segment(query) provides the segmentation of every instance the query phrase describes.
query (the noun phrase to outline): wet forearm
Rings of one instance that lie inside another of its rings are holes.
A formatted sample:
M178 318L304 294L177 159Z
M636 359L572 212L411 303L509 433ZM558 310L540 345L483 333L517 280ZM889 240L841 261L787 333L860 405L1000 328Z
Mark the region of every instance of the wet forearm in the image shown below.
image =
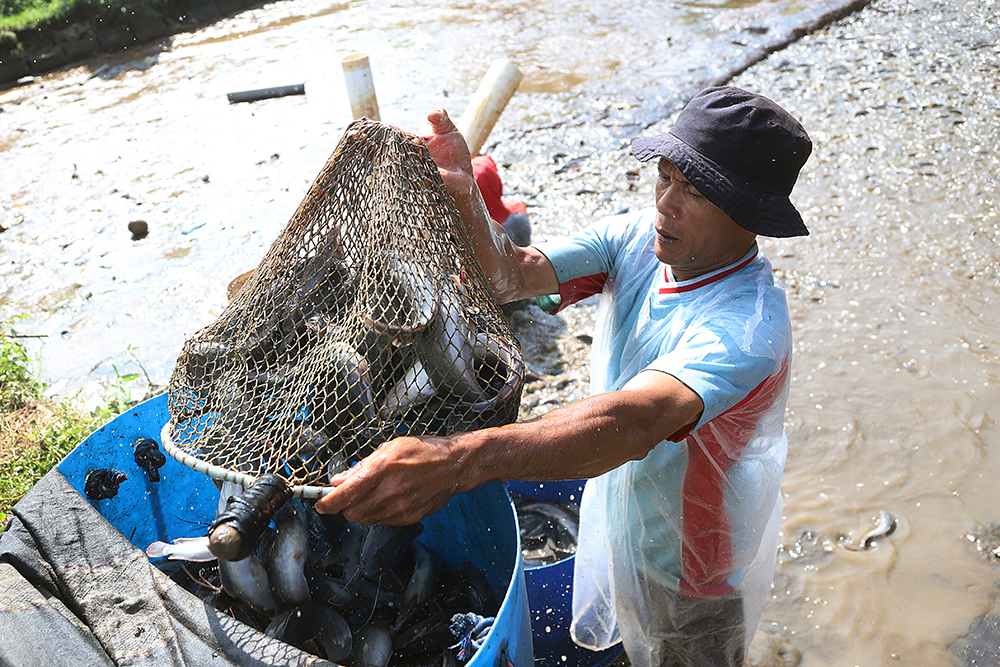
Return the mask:
M465 491L483 483L513 479L528 481L547 481L595 477L613 469L628 461L641 459L660 442L688 423L697 410L687 407L664 411L664 406L644 392L620 391L595 396L556 410L539 419L460 435L453 440Z
M451 185L452 193L463 224L469 235L475 252L497 299L502 303L513 299L517 289L516 273L511 268L516 266L515 249L501 227L492 221L475 182L470 177L466 182L461 184L462 192L456 194L454 181Z
M520 248L512 242L502 227L491 219L477 187L471 179L458 190L454 181L449 185L462 220L477 256L497 300L501 303L557 292L559 287L555 272L544 255L533 248Z

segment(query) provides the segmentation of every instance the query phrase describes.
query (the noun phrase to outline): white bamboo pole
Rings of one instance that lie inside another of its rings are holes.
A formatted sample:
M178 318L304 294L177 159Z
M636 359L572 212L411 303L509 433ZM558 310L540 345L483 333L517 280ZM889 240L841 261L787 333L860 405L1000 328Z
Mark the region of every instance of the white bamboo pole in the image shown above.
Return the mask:
M456 125L466 139L473 156L477 155L485 142L506 105L516 90L522 78L522 74L514 64L506 59L497 59L492 62L468 106Z
M371 70L367 54L358 52L349 55L343 59L342 63L348 95L354 120L365 117L375 121L380 121L379 109L373 82Z

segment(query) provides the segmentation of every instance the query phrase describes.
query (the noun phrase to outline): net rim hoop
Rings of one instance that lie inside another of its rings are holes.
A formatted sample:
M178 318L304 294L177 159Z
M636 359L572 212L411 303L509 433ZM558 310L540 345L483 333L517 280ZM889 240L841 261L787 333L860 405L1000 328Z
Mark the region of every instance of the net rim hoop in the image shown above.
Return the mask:
M246 488L250 486L257 478L248 474L235 472L201 460L188 453L174 443L171 434L173 426L173 419L168 419L161 430L160 436L163 449L173 458L180 463L198 472L204 473L214 480L231 482ZM310 485L292 485L291 489L294 497L310 500L318 499L330 492L330 487L322 487Z

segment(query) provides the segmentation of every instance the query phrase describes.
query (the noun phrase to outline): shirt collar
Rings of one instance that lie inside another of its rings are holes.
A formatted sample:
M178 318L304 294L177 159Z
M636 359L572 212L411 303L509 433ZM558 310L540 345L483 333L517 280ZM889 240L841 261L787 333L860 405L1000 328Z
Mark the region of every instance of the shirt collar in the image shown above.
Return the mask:
M673 282L669 265L664 265L663 276L665 283L659 290L659 294L674 294L692 291L719 281L740 270L752 262L759 255L759 250L755 241L750 250L739 260L727 266L710 273L685 281Z

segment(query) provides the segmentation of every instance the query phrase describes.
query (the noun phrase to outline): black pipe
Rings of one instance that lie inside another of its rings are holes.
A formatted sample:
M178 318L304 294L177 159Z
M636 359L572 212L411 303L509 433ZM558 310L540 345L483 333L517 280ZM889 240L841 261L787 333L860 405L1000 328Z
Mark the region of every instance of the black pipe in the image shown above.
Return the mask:
M304 84L298 84L274 87L238 92L228 93L227 98L231 104L243 102L249 102L292 95L305 95Z

